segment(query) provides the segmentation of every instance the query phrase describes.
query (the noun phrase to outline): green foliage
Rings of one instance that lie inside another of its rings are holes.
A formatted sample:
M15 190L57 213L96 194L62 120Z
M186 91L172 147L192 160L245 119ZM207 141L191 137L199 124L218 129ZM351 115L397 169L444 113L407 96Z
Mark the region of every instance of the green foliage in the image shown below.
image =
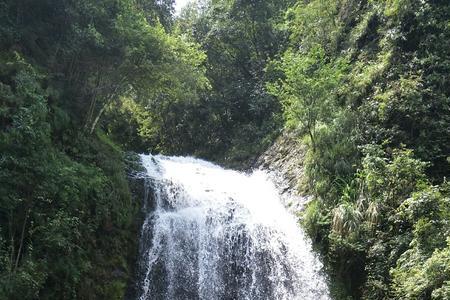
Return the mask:
M393 291L397 298L420 299L426 298L431 299L445 299L448 294L448 283L450 279L450 261L448 241L450 234L450 228L448 222L450 214L450 200L448 192L448 182L441 187L430 187L413 195L413 196L403 203L399 210L398 215L403 219L408 221L412 226L413 238L410 245L410 248L401 255L395 267L390 271L393 278Z
M302 213L302 223L305 227L310 237L319 244L321 242L320 238L324 236L329 229L331 222L329 214L325 215L324 214L326 211L322 205L324 204L316 199L308 203L306 210Z
M198 45L180 36L168 35L164 38L162 47L166 49L163 60L156 69L154 65L149 71L153 72L151 76L145 75L145 81L138 83L135 91L130 91L119 99L117 103L110 104L107 108L108 122L107 129L118 141L130 147L141 151L150 149L153 151L171 153L190 153L194 151L192 141L188 138L194 134L191 129L198 103L199 94L209 88L209 83L204 74L203 64L205 57L204 53L198 49ZM179 143L172 142L177 139ZM124 126L128 131L123 131Z
M334 1L315 0L305 2L299 1L291 8L287 11L287 25L290 30L290 40L293 45L299 46L307 52L318 45L322 48L329 54L334 52L337 48L339 33L341 29L340 21L337 17L339 10L339 1Z
M195 93L192 87L203 87L207 83L200 66L204 57L194 44L182 43L181 38L168 34L156 17L167 26L161 5L173 5L170 0L147 6L132 0L110 1L55 1L40 0L27 3L20 1L2 1L0 8L0 123L0 299L122 299L133 274L138 225L137 213L139 204L131 198L122 150L112 139L130 141L123 136L114 137L104 133L105 123L104 112L126 97L144 106L143 100L164 93L168 85L174 85L174 98L179 97L183 88L187 98ZM165 18L172 18L168 10ZM116 115L116 121L124 116Z
M280 128L281 123L279 102L265 90L266 75L264 70L269 60L274 58L286 45L287 34L278 24L288 6L295 1L290 0L247 1L204 1L197 7L192 5L182 13L177 22L180 31L191 39L199 43L207 56L206 63L206 74L211 86L210 90L202 94L198 102L191 109L185 106L179 109L186 112L180 117L189 121L190 126L181 126L184 130L187 139L179 139L180 143L185 143L190 151L202 156L229 164L241 165L246 164L267 147Z
M448 219L449 208L446 204L445 180L450 174L450 166L447 161L449 150L449 92L448 87L449 37L449 4L445 1L317 1L297 2L288 10L283 28L288 30L290 48L267 68L267 74L271 74L269 89L282 103L286 126L303 129L298 133L308 137L312 146L307 156L306 166L309 188L316 196L305 212L303 221L308 232L326 257L332 275L337 281L333 293L340 299L348 296L358 299L445 299L448 288L447 264L444 258L448 229L442 220ZM431 268L438 268L444 277L436 279ZM443 262L439 267L431 258L434 252ZM420 268L430 259L430 269ZM421 283L413 286L420 276Z
M298 123L310 136L313 152L316 148L316 133L318 125L325 123L333 118L336 90L342 79L346 64L345 60L339 60L329 63L324 51L320 46L312 47L308 53L297 53L290 51L286 51L282 60L279 68L285 78L280 81L269 85L269 91L280 99L283 104L285 115L287 125L296 127Z
M70 152L83 151L74 159L55 147L52 141L47 95L42 87L43 78L17 54L3 61L7 69L1 75L3 91L1 99L9 114L1 116L5 126L0 133L1 140L0 181L0 207L2 235L1 254L2 267L0 271L0 297L7 299L32 299L81 298L80 287L85 285L85 281L96 277L98 270L113 267L95 259L95 251L101 252L105 260L122 255L130 242L128 233L124 233L132 228L132 220L136 212L136 207L131 201L121 159L121 154L103 142L74 136L76 140L66 146ZM101 296L95 286L86 288L85 292ZM100 234L109 234L108 239L102 238ZM106 155L104 161L99 155ZM114 239L116 246L109 242ZM90 157L96 152L96 157ZM14 98L14 102L7 101Z

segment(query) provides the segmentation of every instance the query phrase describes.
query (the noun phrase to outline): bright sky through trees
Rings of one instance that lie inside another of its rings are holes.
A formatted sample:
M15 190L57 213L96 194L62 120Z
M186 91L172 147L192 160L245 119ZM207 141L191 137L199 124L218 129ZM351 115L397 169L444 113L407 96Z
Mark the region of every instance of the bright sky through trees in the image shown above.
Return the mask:
M181 9L185 6L186 6L187 3L191 2L191 0L176 0L175 3L175 13L178 14L180 13Z

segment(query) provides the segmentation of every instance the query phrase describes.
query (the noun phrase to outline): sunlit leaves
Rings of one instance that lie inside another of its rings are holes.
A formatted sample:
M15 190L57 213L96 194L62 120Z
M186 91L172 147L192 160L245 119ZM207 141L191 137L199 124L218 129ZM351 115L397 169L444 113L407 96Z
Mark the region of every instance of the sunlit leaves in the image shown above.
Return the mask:
M290 50L285 53L281 61L277 63L281 72L283 72L284 78L268 85L269 91L280 99L283 104L286 119L289 126L296 127L300 124L301 126L310 136L313 148L315 148L315 140L316 128L320 122L325 122L331 120L336 112L334 109L336 105L335 100L337 89L343 78L347 62L343 59L336 61L330 61L322 47L316 46L306 53Z

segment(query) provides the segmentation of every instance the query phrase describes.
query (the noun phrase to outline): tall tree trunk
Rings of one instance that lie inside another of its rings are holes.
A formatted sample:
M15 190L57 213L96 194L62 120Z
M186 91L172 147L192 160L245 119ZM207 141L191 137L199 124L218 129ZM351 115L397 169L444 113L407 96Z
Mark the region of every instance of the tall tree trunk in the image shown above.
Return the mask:
M9 271L10 277L12 273L14 268L14 264L15 248L15 242L14 237L15 233L13 229L13 214L11 210L10 214L9 223L9 232L11 240L10 242L11 244L10 250L9 267Z
M24 242L26 225L27 223L30 210L31 209L27 209L26 212L22 227L20 241L19 248L17 254L14 268L14 272L17 270L19 263L23 246Z
M95 118L91 125L90 124L89 134L93 133L101 117L105 111L108 105L113 101L116 96L117 98L119 94L119 90L122 88L128 77L126 73L119 81L115 86L113 90L105 97L106 99L102 107ZM88 125L88 124L89 123L85 124Z
M107 107L108 103L105 103L103 107L100 110L92 124L90 129L88 133L92 135L94 131L96 126Z
M311 141L312 149L314 153L316 151L316 147L315 136L312 129L309 126L308 128L308 133L310 137Z

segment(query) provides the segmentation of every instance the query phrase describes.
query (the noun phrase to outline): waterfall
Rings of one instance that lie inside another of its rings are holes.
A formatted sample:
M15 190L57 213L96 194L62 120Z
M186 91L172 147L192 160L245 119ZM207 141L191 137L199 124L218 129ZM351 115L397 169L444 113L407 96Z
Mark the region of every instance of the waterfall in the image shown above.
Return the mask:
M141 155L146 171L150 194L146 206L148 212L141 232L139 300L188 300L192 299L213 300L296 300L316 300L329 299L327 284L321 271L322 265L313 252L309 241L299 226L295 216L289 213L281 203L278 191L265 172L259 170L249 174L224 169L211 163L194 158Z

